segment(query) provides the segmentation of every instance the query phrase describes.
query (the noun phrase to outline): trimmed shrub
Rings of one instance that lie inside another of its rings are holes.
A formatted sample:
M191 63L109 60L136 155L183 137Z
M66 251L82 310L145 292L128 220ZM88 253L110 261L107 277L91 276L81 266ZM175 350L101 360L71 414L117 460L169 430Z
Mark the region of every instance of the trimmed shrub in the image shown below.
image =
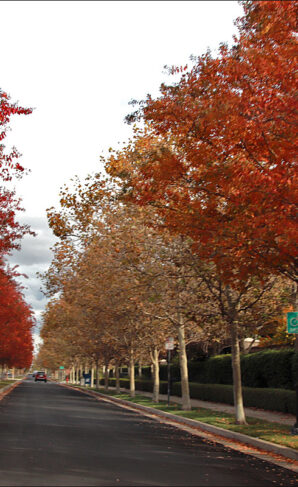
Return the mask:
M296 395L294 391L282 389L264 388L266 389L257 388L243 387L243 398L245 407L255 407L267 410L277 411L287 413L296 414ZM233 395L233 385L211 384L206 384L190 383L190 394L191 398L218 403L222 403L232 405L234 404ZM181 383L174 383L171 394L181 396Z
M135 389L139 391L153 392L153 381L149 379L136 379L135 382ZM120 378L120 388L124 388L129 390L130 386L130 380L127 378ZM167 381L160 381L160 393L162 394L166 394L167 392ZM115 387L116 385L116 379L114 378L110 378L109 381L109 386L111 387ZM105 384L104 379L100 379L100 385L104 385Z
M229 354L224 355L220 355L212 357L204 363L204 367L202 371L204 374L204 383L211 384L233 384L232 372L232 368L231 355Z
M204 380L202 380L202 376L203 378L205 374L205 365L206 361L201 360L201 361L194 362L196 361L190 361L188 364L188 371L189 381L192 382L204 382Z
M171 381L175 382L181 380L180 373L180 369L179 365L173 364L171 363L170 367L171 375ZM159 375L161 381L163 380L167 381L168 369L167 365L166 364L162 364L161 366L160 364Z
M294 381L292 375L292 362L295 353L293 349L283 349L279 350L267 350L255 353L250 356L246 355L242 356L241 364L244 369L246 360L251 362L250 375L252 375L252 369L257 370L256 383L249 383L243 370L243 384L255 387L264 387L286 389L290 389L294 387Z
M241 354L241 370L243 386L251 387L287 389L295 389L295 377L298 377L298 353L291 349L282 349L280 350L266 350L249 354ZM193 382L212 384L228 384L232 385L233 381L232 374L232 367L231 354L225 354L212 357L202 362L189 362L189 379Z
M298 387L298 352L297 352L295 353L294 353L292 361L292 369L291 367L292 377L293 387L294 389L297 385Z
M296 414L296 395L295 391L283 389L269 388L259 388L243 387L243 392L244 406L260 408L266 410L277 411L287 413ZM233 405L233 386L224 384L203 384L189 382L191 398L218 403ZM135 381L136 391L142 391L153 392L153 381L149 380L137 380ZM181 382L174 382L171 387L171 395L181 397ZM167 394L167 381L160 381L160 394ZM120 386L127 389L130 387L129 379L120 379ZM109 386L115 386L116 379L109 379ZM99 384L104 385L104 379L101 379Z
M249 407L257 407L262 409L294 414L296 413L296 392L284 389L268 388L255 388L243 387L243 396L244 406Z
M143 367L142 368L142 377L147 379L151 379L152 376L151 371L151 367L149 366L145 366Z
M233 389L231 385L215 384L200 384L192 382L189 383L190 391L190 395L192 399L196 399L213 402L229 404L233 405ZM181 382L176 382L173 386L171 394L181 396Z
M249 354L241 356L241 370L242 382L243 386L252 387L258 387L262 388L267 387L266 375L264 374L265 370L263 366L264 361L263 352L257 353Z

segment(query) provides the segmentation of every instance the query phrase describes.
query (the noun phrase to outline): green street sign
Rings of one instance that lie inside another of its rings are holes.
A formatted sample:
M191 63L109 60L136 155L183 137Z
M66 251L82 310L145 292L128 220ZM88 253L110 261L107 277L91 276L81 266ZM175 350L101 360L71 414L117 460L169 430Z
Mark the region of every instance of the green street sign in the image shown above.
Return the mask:
M64 369L64 366L61 366L58 368L63 369Z
M290 333L298 333L298 312L288 312L287 315L287 332Z

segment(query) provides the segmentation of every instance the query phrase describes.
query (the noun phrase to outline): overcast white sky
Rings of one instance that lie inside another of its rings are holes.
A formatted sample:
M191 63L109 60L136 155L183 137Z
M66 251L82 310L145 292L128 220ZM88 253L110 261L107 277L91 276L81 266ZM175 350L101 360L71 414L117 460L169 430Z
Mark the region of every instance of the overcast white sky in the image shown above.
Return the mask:
M242 7L235 1L0 1L2 50L0 87L22 106L35 108L33 115L14 117L10 125L12 129L5 141L7 148L14 144L22 155L22 164L32 172L16 185L17 194L22 197L25 211L20 218L38 232L37 238L25 238L21 251L14 254L9 261L20 266L20 270L28 275L26 296L38 319L47 301L39 291L41 284L35 273L47 269L51 258L50 247L54 241L51 231L47 228L46 207L57 206L59 188L77 173L81 177L100 170L99 155L107 153L108 149L126 141L132 129L124 123L124 116L132 110L128 103L132 99L143 99L148 92L156 96L162 81L170 82L163 70L164 65L186 65L191 55L203 54L207 48L216 49L220 42L231 42L236 29L232 22L242 14Z

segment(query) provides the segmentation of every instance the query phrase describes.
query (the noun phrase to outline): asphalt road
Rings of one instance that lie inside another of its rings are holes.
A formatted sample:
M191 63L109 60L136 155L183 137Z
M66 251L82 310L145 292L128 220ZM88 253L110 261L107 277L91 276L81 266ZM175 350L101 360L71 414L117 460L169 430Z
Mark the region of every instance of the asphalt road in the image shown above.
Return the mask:
M202 439L134 412L96 400L81 393L52 383L35 382L31 378L18 386L0 402L0 486L189 486L244 486L257 487L294 485L298 477L291 471Z

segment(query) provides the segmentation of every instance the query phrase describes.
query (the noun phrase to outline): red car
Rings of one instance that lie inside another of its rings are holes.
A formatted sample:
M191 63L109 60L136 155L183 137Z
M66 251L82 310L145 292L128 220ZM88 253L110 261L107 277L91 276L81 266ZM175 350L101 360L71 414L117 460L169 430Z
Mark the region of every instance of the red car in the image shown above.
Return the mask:
M42 381L47 382L47 377L44 371L38 371L35 375L35 381Z

